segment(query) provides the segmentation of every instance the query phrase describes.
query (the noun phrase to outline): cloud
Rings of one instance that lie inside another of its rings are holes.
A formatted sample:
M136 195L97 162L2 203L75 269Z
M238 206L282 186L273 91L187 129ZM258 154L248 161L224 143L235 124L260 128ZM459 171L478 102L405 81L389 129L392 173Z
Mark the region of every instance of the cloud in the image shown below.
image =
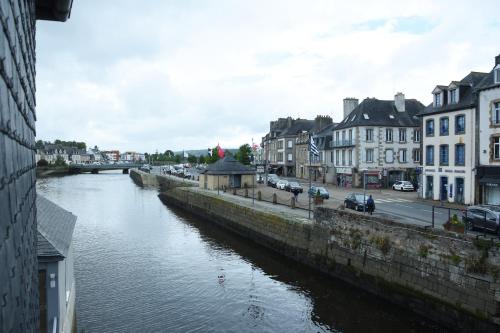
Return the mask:
M147 151L205 148L219 143L226 147L236 147L253 139L257 142L266 133L271 120L286 116L312 118L319 114L330 115L338 122L342 116L342 99L347 96L390 99L400 90L409 98L417 98L425 104L430 101L430 92L435 85L462 78L471 70L486 71L491 69L493 57L499 53L497 41L500 29L492 0L476 4L465 1L351 1L347 2L317 1L175 1L149 0L138 6L135 0L86 1L75 1L70 21L63 23L37 21L37 137L43 139L74 139L111 149Z

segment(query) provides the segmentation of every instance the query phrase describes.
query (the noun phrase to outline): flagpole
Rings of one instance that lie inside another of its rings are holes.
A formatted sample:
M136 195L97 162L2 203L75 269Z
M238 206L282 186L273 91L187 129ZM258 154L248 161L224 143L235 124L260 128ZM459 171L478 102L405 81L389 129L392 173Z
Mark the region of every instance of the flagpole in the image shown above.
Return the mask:
M311 170L311 163L312 155L311 146L311 142L312 138L310 132L309 135L309 189L308 193L309 201L308 206L309 204L308 215L309 220L311 217L311 189L312 185Z

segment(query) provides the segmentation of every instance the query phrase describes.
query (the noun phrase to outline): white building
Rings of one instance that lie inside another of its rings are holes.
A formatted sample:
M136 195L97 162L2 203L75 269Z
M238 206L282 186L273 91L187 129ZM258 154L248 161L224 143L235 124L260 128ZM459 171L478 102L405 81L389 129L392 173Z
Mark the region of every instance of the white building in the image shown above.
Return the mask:
M478 114L479 122L477 171L478 189L476 201L486 204L500 204L500 54L495 59L495 64L493 70L479 83L477 88L478 98Z
M398 180L411 180L416 181L416 169L420 164L420 120L417 116L424 108L423 104L414 99L405 99L404 94L397 93L394 100L380 100L373 98L367 98L358 105L358 99L349 98L344 100L344 119L333 129L332 152L333 164L335 168L335 181L342 187L363 186L363 177L366 178L367 187L388 187Z
M448 85L437 85L433 91L433 103L426 108L422 115L423 139L423 188L422 195L427 199L461 203L466 204L473 204L475 196L475 186L474 173L476 149L475 145L476 133L476 99L474 90L478 84L487 74L476 72L472 72L460 81L453 81Z

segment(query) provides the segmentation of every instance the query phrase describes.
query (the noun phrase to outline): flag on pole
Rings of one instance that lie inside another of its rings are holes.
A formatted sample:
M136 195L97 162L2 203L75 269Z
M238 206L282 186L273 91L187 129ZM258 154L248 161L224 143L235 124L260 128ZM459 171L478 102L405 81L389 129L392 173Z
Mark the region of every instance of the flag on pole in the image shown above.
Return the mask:
M310 143L310 152L315 156L319 156L319 151L317 147L314 142L313 138L311 136Z
M219 143L218 143L217 147L218 153L219 158L223 158L225 154L223 149L221 147Z
M212 154L212 149L210 148L208 148L208 155L211 156L212 156L213 152Z

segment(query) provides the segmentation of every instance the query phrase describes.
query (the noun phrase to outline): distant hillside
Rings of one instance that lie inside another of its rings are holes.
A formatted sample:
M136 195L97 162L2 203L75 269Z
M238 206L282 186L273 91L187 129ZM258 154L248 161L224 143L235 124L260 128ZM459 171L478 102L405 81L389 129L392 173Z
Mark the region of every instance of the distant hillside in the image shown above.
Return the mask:
M189 155L193 155L197 157L198 157L202 155L204 156L208 155L208 150L206 149L202 149L198 150L186 150L186 151ZM228 151L230 152L234 155L239 150L230 148L228 149L224 149L224 151ZM177 154L182 155L183 151L177 151L173 153L177 155Z

